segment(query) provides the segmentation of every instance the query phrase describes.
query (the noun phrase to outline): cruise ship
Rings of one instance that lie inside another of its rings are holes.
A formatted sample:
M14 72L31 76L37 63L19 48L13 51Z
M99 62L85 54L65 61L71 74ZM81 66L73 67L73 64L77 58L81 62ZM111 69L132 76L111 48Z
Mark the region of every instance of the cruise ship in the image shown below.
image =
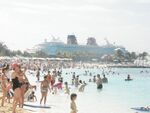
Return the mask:
M65 43L59 40L60 39L53 38L53 40L49 42L50 41L44 40L46 41L42 43L35 46L34 49L35 51L39 51L39 50L44 52L48 54L49 56L54 57L59 57L61 55L65 55L63 54L73 56L74 54L79 55L85 55L85 54L94 58L103 56L104 55L108 55L113 54L115 50L119 48L120 49L125 52L126 51L124 47L119 46L115 46L115 45L109 43L107 39L105 39L107 43L106 45L101 46L100 47L97 43L95 38L93 37L89 37L87 40L87 41L86 45L79 45L77 39L75 35L68 35L67 38L67 43Z

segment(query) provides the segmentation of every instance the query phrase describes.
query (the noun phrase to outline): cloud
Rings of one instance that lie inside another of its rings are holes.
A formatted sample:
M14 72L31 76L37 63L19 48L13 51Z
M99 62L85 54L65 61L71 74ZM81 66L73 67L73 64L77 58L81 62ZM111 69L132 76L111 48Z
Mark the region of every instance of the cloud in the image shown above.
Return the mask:
M94 11L98 12L97 11L104 12L108 12L112 11L108 9L103 7L90 4L76 5L69 5L65 3L63 4L57 4L57 1L56 3L46 4L35 4L31 3L15 2L12 2L8 3L4 5L3 6L3 7L15 10L20 12L23 11L21 12L34 13L38 13L36 12L43 13L41 12L46 13L53 11L62 11L60 12L65 11L87 11L85 12L90 11Z
M6 0L5 2L0 2L3 4L1 6L10 10L24 13L28 13L37 14L35 13L44 14L48 14L54 11L61 12L73 12L71 13L78 12L93 12L110 13L120 14L135 15L143 15L150 14L150 5L148 1L149 0L44 0L44 3L43 0L39 0L33 1L35 0L14 1L10 1Z

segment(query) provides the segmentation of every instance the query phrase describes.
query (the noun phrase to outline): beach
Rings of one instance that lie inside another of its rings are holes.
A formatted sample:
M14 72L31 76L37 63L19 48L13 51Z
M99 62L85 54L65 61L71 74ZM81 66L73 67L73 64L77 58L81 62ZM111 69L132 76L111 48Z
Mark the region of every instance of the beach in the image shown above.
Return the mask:
M23 70L23 67L26 67L25 75L27 78L31 86L36 86L36 89L32 89L34 90L37 101L32 102L28 101L25 101L26 105L22 108L17 108L15 113L70 113L70 95L65 94L64 83L68 81L68 85L70 93L77 93L77 108L80 113L134 113L137 111L130 108L144 106L142 107L149 106L149 100L150 96L148 95L150 92L149 90L145 90L150 86L149 80L150 82L149 72L150 74L150 68L133 68L135 67L130 68L124 67L120 68L116 67L112 67L105 64L92 63L88 63L68 62L59 62L55 61L47 62L47 60L41 60L37 59L31 60L25 59L21 60L17 60L18 64L20 63L22 67L21 69ZM44 79L44 76L48 74L49 70L51 77L55 75L55 84L57 84L60 78L63 78L62 85L62 89L58 89L58 87L52 89L51 85L51 91L48 90L47 97L47 101L44 106L44 103L40 104L41 94L41 83ZM97 84L93 81L93 77L98 75L99 73L102 79L105 74L108 79L108 83L103 83L103 89L97 89ZM0 113L2 112L8 113L12 113L12 105L5 102L4 107L0 107ZM81 84L79 82L80 80L85 82L86 84L84 91L80 93L79 88ZM77 88L72 82L73 75L75 75L75 78L79 77L78 82L77 80L79 86ZM125 81L129 73L131 75L132 81ZM37 79L37 74L38 68L36 67L40 67L39 74L39 82ZM6 62L11 64L15 61L11 60ZM29 93L25 96L25 100L29 97ZM10 76L12 72L10 65ZM27 90L31 93L30 88ZM54 93L56 89L58 93ZM91 78L91 82L89 81Z
M10 103L5 103L4 107L0 107L0 113L12 113L12 104L11 103L9 104ZM32 111L31 110L27 110L22 108L17 108L17 113L32 113ZM0 97L2 95L1 91L0 93Z
M146 113L150 112L150 49L149 45L150 39L150 0L0 0L0 83L0 113Z
M12 104L7 104L9 103L5 104L5 106L4 107L0 107L0 113L12 113ZM17 113L33 113L31 111L20 108L17 108Z

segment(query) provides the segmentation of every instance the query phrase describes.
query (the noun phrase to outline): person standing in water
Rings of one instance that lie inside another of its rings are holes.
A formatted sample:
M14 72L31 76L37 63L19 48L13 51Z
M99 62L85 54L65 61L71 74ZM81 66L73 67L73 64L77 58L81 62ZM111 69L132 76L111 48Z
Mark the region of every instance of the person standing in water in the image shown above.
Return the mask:
M93 77L93 81L95 84L96 80L96 76Z
M102 89L103 88L102 81L102 80L99 74L98 73L96 82L97 86L97 89Z
M83 83L82 80L80 80L79 83L80 83L78 91L80 92L84 92L84 90L86 85L85 80Z
M64 91L65 89L65 94L66 94L70 95L70 91L68 86L68 82L63 83L65 84Z
M47 79L47 76L44 76L44 79L41 83L41 93L42 97L41 98L40 103L41 105L44 98L44 106L46 104L47 98L48 88L50 91L49 83Z
M104 73L103 75L103 80L102 78L103 83L108 83L108 79L106 77Z
M78 110L77 109L75 101L77 97L77 94L73 94L75 93L71 94L70 98L71 100L70 109L71 107L71 112L69 113L77 113Z
M79 77L78 75L75 79L75 87L78 88L79 82Z
M128 73L127 80L131 80L131 78L129 74Z

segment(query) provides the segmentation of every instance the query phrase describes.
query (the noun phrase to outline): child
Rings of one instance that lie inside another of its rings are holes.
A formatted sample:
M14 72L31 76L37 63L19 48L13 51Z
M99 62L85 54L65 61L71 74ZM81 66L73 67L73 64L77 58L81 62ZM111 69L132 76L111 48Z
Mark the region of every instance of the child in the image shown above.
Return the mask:
M35 92L33 90L32 93L29 95L28 100L29 101L34 101L32 102L37 101L37 99L35 95Z
M53 90L52 94L57 94L57 89L60 90L62 90L62 83L59 79L58 81L59 82L53 85Z
M74 83L74 79L72 79L72 85L76 84Z
M62 90L62 80L58 80L58 81L57 85L56 83L58 90Z
M85 87L86 85L85 81L82 82L81 80L79 81L80 85L78 90L80 91L78 92L84 92Z
M14 98L13 97L13 94L12 87L10 79L7 79L7 99L10 104L10 99Z
M70 95L70 91L68 86L68 82L65 82L65 89L64 87L65 91L65 95L66 94Z
M77 113L77 109L75 101L77 97L77 94L73 94L75 93L71 94L70 98L71 100L70 109L71 107L71 112L69 113Z

